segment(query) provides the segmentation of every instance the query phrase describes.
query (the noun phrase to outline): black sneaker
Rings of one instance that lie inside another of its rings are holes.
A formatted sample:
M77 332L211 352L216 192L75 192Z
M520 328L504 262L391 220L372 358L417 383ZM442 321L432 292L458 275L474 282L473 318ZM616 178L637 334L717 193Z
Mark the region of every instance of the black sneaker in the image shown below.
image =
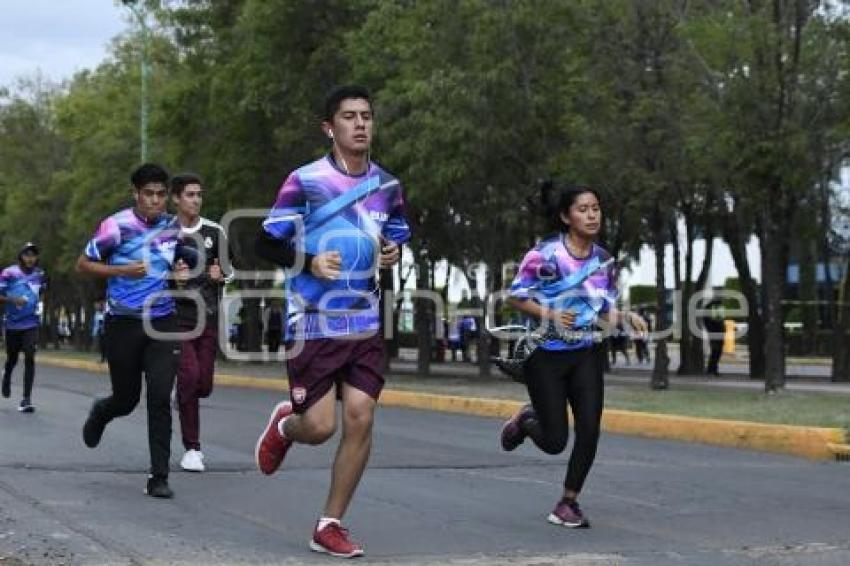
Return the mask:
M4 376L2 382L2 396L5 398L9 398L11 395L11 381L10 376Z
M174 494L168 484L167 478L159 477L150 477L148 480L145 493L151 497L168 499L173 498Z
M24 398L21 402L18 408L19 412L24 413L32 413L35 411L35 407L32 404L29 398Z
M92 405L82 430L82 434L84 442L89 448L95 448L99 443L102 437L107 422L97 413L97 400Z

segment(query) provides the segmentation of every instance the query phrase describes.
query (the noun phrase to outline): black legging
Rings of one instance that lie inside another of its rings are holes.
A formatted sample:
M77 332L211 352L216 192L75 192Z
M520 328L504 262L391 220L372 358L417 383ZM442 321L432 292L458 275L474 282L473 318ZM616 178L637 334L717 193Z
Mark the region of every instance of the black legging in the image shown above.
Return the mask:
M31 399L35 373L35 353L38 340L38 327L24 330L6 330L6 361L3 380L10 383L12 373L18 361L20 352L24 352L24 378L23 399Z
M605 352L596 347L573 351L551 351L537 349L525 363L526 382L532 405L537 415L537 420L526 420L523 427L539 448L549 454L559 454L566 448L569 434L566 410L568 402L574 419L575 439L564 483L566 489L579 493L594 461L600 434L600 424L604 400L603 369L601 357Z

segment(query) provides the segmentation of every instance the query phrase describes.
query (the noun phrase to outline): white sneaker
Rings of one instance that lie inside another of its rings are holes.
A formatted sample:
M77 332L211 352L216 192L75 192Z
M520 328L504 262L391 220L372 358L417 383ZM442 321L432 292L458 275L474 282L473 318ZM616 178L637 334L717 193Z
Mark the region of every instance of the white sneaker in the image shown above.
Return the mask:
M203 462L204 457L202 451L191 449L186 451L180 462L180 465L183 470L193 472L202 472L206 470Z

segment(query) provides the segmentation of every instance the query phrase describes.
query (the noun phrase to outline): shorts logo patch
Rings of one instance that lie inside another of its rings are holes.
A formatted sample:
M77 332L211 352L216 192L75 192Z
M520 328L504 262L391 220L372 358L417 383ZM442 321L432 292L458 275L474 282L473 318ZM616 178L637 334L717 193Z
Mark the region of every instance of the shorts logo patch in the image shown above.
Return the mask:
M292 399L295 404L299 404L303 403L306 399L307 393L305 387L296 387L292 389Z

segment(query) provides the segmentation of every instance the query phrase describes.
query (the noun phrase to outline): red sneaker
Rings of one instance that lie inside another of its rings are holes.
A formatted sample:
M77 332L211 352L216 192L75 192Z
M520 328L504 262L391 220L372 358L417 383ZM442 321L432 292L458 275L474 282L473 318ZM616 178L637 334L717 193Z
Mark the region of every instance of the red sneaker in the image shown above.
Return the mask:
M314 551L328 554L335 557L348 558L352 558L364 555L363 547L350 539L349 531L341 526L339 523L334 522L327 525L320 531L318 529L318 522L309 546Z
M271 475L280 467L288 450L292 444L291 440L286 440L281 436L278 426L281 420L293 413L291 402L285 401L275 406L265 429L257 441L255 452L255 460L258 468L263 474Z

